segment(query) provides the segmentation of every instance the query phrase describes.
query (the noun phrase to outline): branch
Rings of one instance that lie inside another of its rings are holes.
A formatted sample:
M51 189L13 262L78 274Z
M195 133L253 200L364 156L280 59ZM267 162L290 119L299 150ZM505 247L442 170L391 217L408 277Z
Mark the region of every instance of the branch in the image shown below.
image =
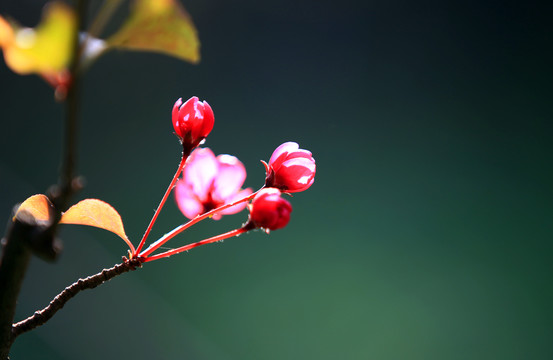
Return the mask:
M14 339L19 335L44 324L72 298L82 291L88 289L94 288L117 276L126 272L135 270L141 266L141 262L137 259L128 260L125 256L122 263L116 265L111 268L103 270L97 274L88 277L84 279L80 279L71 285L67 287L51 301L49 305L40 311L36 311L33 315L26 319L14 324L12 328L12 339Z
M81 179L75 176L77 153L77 140L80 100L80 90L82 73L78 70L81 64L82 50L82 45L79 38L79 32L85 21L88 0L78 0L76 9L77 15L77 30L73 36L73 42L72 49L73 57L69 67L71 78L67 91L67 96L65 100L65 111L64 132L63 153L61 163L59 184L50 189L50 199L53 203L57 211L53 224L54 229L61 218L61 211L66 210L70 199L74 193L78 191L82 187L82 183Z
M11 345L14 339L11 333L11 329L16 307L17 299L28 265L31 255L31 251L25 240L32 236L33 227L21 222L17 221L9 225L6 236L2 240L3 253L0 262L0 347L0 359L4 360L8 358Z

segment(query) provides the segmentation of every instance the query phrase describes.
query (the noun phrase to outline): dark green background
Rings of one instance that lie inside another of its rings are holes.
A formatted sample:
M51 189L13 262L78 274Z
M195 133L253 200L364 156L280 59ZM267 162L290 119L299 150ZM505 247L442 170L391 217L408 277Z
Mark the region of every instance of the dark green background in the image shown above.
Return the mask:
M274 148L284 141L295 141L313 152L318 164L316 180L310 191L293 196L294 215L288 227L265 236L261 231L150 264L76 297L46 325L17 339L11 359L504 359L553 359L552 261L553 251L553 124L553 7L551 2L479 1L229 1L205 0L185 3L200 32L203 62L196 66L157 54L113 52L100 59L85 77L79 144L79 173L87 178L87 187L77 198L98 197L112 204L122 215L128 235L137 243L178 164L180 148L171 130L170 111L176 98L196 95L212 104L217 124L205 144L216 152L237 155L248 168L247 186L260 187L265 176L259 159L268 160ZM56 182L60 156L63 107L53 101L51 90L37 76L17 76L1 64L0 218L8 220L12 205ZM127 249L111 232L67 225L62 231L66 251L56 265L33 259L18 305L18 320L45 306L59 291L72 282L118 262ZM176 246L234 228L245 220L246 213L197 226L169 245ZM32 26L38 21L42 1L3 1L0 10ZM153 231L153 240L185 220L170 200Z

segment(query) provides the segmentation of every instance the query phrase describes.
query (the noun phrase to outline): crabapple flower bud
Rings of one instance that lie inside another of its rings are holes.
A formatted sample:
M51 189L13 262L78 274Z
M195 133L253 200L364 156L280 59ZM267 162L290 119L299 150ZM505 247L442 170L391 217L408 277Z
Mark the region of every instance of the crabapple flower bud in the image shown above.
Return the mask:
M214 122L214 115L212 109L206 101L199 101L198 97L193 96L183 104L182 97L175 102L172 112L172 121L175 132L182 144L185 150L189 152L200 144L207 136L213 128Z
M249 208L250 212L250 221L257 227L269 230L274 230L282 228L288 224L292 210L291 204L286 200L281 197L281 190L274 188L264 188L254 198Z
M268 164L264 163L267 173L265 186L277 188L285 192L298 192L306 190L313 184L316 170L315 161L310 151L299 148L298 144L294 142L286 142L279 146L273 153Z

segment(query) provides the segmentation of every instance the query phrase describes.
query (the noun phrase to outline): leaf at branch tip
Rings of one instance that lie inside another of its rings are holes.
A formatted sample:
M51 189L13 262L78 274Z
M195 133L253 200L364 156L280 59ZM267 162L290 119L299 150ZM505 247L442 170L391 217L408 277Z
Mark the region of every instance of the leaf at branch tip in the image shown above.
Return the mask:
M30 197L23 202L19 207L14 216L12 220L14 221L17 219L21 220L24 213L31 216L35 220L41 222L46 222L50 221L53 217L53 206L48 197L42 194L38 194Z
M132 50L160 52L193 63L198 63L200 58L199 49L199 41L196 29L190 17L178 0L135 0L129 18L117 32L107 40L108 44L115 47Z
M114 233L123 239L134 254L134 248L132 244L126 236L121 217L117 211L112 206L105 202L97 199L85 199L69 208L62 216L60 223L63 224L70 224L91 226L101 228Z
M3 50L6 64L15 72L20 74L39 73L45 73L49 74L61 71L68 66L71 56L72 37L76 28L76 17L74 11L68 6L61 2L50 2L44 9L41 22L36 28L24 28L13 22L11 23L0 17L0 45Z

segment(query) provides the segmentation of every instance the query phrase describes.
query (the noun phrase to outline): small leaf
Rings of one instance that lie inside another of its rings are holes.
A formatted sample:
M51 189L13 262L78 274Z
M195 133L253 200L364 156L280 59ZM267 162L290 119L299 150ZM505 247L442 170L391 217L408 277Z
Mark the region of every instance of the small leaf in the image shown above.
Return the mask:
M97 199L85 199L74 205L63 214L60 223L63 224L67 224L84 225L96 227L113 232L124 240L134 254L135 250L132 244L126 236L121 217L117 211L112 206L107 203Z
M135 0L129 17L120 30L107 40L108 44L115 47L133 50L160 52L193 63L199 62L199 41L196 29L189 15L177 0Z
M61 71L68 66L71 57L72 37L76 29L76 19L73 9L61 2L51 2L44 9L41 22L36 28L24 28L14 23L9 23L0 17L0 45L3 49L6 64L15 72L20 74L39 73L51 74Z
M53 206L48 197L42 194L38 194L30 197L23 202L19 207L14 216L12 220L14 221L24 213L30 215L37 221L44 221L46 222L51 220L53 216Z

